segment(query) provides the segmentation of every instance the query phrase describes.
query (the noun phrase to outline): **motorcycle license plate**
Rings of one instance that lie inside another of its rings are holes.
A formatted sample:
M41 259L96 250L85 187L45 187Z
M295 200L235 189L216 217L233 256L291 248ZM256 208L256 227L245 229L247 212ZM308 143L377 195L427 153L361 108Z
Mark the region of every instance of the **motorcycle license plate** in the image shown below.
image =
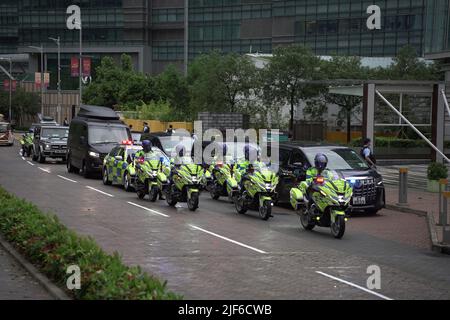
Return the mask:
M353 200L353 205L365 205L366 203L366 197L354 197Z

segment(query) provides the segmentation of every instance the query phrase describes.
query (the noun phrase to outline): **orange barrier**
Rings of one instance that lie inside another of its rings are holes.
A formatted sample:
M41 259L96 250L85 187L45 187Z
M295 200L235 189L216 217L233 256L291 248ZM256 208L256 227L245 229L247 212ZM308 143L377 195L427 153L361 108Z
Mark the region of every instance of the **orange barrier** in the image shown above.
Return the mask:
M326 136L326 140L330 142L334 142L347 143L347 134L346 132L328 131ZM352 131L351 134L351 140L357 139L362 137L362 132L356 131Z

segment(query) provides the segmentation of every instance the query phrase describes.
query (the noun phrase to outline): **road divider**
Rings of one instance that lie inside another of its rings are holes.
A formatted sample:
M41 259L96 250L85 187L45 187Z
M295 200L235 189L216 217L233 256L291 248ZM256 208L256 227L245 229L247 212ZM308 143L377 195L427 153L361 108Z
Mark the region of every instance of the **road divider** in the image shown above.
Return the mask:
M250 246L237 241L231 239L212 232L196 226L194 225L188 225L191 227L197 230L208 234L224 240L243 247L262 254L266 254L267 252L264 251Z
M159 215L165 217L169 217L171 216L162 213L155 210L150 209L146 207L142 206L132 202L126 202L131 205L142 209L154 214Z
M107 193L103 191L97 189L90 186L87 186L85 187L89 189L97 192L110 197L114 197L114 195Z
M366 292L370 294L374 295L385 300L394 300L390 298L376 292L363 287L348 281L335 277L326 273L320 271L316 271L316 273L334 280L348 285L356 288Z
M58 177L67 181L68 181L75 183L79 183L76 181L63 176L59 175L57 175Z

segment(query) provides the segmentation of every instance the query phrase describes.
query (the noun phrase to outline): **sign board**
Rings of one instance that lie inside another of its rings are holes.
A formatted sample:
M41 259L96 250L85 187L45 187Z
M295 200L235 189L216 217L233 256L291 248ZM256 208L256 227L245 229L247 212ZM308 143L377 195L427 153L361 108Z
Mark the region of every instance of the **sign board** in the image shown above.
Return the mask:
M35 75L35 86L39 88L41 85L41 74L40 72L36 72ZM50 74L48 73L44 73L44 86L47 87L49 86L50 80Z
M10 81L9 79L5 79L3 82L4 91L5 91L9 92L10 88ZM11 91L16 91L17 86L17 82L16 80L12 80L11 83Z
M91 58L87 57L83 57L82 60L82 69L83 77L90 77L91 75Z
M79 58L77 57L72 57L71 60L71 76L74 77L79 77L79 68L80 70L79 62Z

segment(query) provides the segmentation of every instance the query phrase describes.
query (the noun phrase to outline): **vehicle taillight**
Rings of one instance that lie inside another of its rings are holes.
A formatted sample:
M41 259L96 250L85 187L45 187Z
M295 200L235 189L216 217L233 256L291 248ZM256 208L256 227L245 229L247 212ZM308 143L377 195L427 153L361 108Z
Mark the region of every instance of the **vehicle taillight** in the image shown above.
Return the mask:
M143 163L145 162L145 158L144 157L140 157L139 159L138 157L138 162L142 164Z
M134 143L132 141L128 140L124 140L120 143L123 145L131 145Z

